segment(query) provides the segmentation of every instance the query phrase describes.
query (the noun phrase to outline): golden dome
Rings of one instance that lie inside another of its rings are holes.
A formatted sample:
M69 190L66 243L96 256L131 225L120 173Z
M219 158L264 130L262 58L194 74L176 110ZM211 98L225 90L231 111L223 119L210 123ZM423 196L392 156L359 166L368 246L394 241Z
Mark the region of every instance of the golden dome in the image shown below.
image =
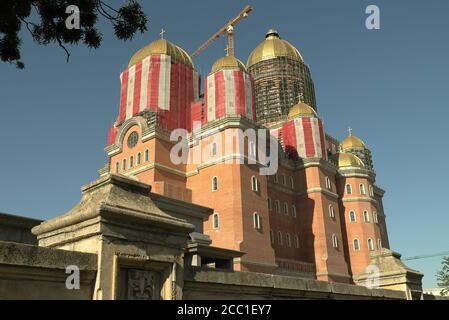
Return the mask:
M291 107L288 115L288 119L290 120L297 117L307 116L308 117L316 117L317 115L316 111L310 106L302 102L301 102Z
M362 160L358 157L350 153L340 152L341 153L334 154L332 157L333 160L337 162L339 168L344 167L364 167L364 164Z
M279 34L276 30L270 29L266 34L266 39L262 42L253 50L248 59L247 68L251 67L251 66L263 61L279 57L286 57L294 60L303 62L303 58L297 49L287 41L280 38Z
M193 69L194 68L192 60L188 53L186 51L170 42L164 39L160 39L153 42L136 52L131 59L129 63L128 68L132 66L145 59L146 57L157 54L165 54L170 56L174 60L179 63L186 65Z
M246 72L246 69L243 63L232 55L228 55L221 58L216 61L213 65L211 70L211 74L219 70L226 69L238 69Z
M365 149L366 147L365 143L359 138L351 134L341 142L341 147L343 151L346 151L350 149Z

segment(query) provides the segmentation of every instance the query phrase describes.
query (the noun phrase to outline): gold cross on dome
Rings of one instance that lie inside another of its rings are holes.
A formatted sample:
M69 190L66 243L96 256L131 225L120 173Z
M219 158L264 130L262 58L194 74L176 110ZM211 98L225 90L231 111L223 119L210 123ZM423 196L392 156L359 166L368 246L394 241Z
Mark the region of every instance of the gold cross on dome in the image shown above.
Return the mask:
M164 34L165 36L166 31L162 28L160 33L161 39L164 39Z
M352 136L352 131L354 130L350 127L349 126L347 130L349 134L349 136Z

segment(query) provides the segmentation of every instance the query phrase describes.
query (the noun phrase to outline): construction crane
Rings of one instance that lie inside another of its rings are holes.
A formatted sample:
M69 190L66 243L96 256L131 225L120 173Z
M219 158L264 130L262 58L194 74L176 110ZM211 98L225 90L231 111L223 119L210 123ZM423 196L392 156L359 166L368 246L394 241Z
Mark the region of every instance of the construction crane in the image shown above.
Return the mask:
M240 21L248 16L248 14L254 9L248 4L239 14L239 15L232 19L223 27L204 43L195 51L191 55L193 58L199 54L203 51L211 44L226 33L228 34L228 45L227 49L228 55L234 55L234 26Z
M433 257L449 255L449 251L445 251L447 252L443 252L431 254L427 254L418 256L414 256L408 257L402 259L403 261L416 260L427 258L429 258Z

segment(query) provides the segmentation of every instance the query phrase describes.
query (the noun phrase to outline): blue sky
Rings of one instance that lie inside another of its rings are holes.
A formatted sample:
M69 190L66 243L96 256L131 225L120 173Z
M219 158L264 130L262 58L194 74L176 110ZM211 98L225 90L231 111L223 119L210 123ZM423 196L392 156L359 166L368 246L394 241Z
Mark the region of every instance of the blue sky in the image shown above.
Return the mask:
M449 0L410 1L364 0L226 1L197 0L193 1L142 1L150 20L148 32L128 42L120 42L113 35L111 26L104 21L99 24L105 40L99 50L90 50L82 46L71 48L71 62L66 64L64 52L56 46L39 46L33 43L27 33L23 32L23 59L27 68L21 71L10 65L0 63L0 168L0 211L45 219L65 213L80 199L80 186L97 178L97 171L106 161L104 150L107 129L117 117L119 97L119 74L126 66L133 52L159 37L160 28L166 29L166 38L191 52L248 3L255 7L250 17L236 26L236 55L245 62L252 49L262 40L268 28L276 28L282 36L297 47L310 67L315 84L319 114L324 119L327 132L340 139L345 137L347 127L352 126L355 134L363 139L373 152L378 184L387 191L384 201L391 246L405 256L449 251L448 228L449 175L446 164L449 152L446 146L449 93L449 18ZM203 75L208 72L214 60L223 55L226 41L223 37L194 60L196 67ZM424 287L436 287L435 272L439 269L441 257L411 261L408 265L425 273ZM381 30L369 32L365 27L365 8L370 4L379 5L381 12ZM117 5L123 1L110 0L109 3Z

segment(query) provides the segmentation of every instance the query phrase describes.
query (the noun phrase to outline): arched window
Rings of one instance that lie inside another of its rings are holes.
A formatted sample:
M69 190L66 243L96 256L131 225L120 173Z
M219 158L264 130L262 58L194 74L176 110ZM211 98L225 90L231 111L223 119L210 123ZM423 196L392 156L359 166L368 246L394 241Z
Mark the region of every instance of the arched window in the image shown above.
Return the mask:
M374 197L374 193L373 186L371 185L369 185L369 195L372 197Z
M358 239L354 239L353 241L353 245L354 251L359 251L360 249L360 243Z
M126 159L123 159L123 169L122 167L123 171L126 171Z
M352 186L350 184L346 184L346 194L351 195L352 193Z
M379 250L382 249L382 244L381 239L378 239L378 248Z
M293 190L294 188L294 181L293 177L290 176L289 178L290 182L290 185Z
M212 178L212 191L214 192L218 191L218 176L217 178L216 176Z
M350 211L349 214L349 218L350 222L356 222L356 213L354 211Z
M254 176L252 176L251 179L251 186L253 191L257 192L258 190L258 181L256 177Z
M336 235L334 234L332 234L332 245L334 248L338 248L338 239Z
M282 232L280 231L278 231L278 243L281 247L283 244Z
M253 213L253 218L254 228L258 230L261 229L261 220L260 215L256 212Z
M115 173L119 173L119 169L120 165L119 162L116 162L115 171Z
M130 156L130 168L133 168L134 166L134 156Z
M288 205L285 201L284 204L284 214L287 215L289 214L288 207Z
M273 231L274 230L270 229L270 243L273 244L274 244L274 236Z
M285 175L282 175L282 184L285 185L287 184L286 177Z
M286 233L286 245L289 247L291 247L291 237L289 233Z
M359 190L361 195L366 195L365 186L364 184L360 184L359 186Z
M280 213L280 202L279 200L275 200L275 209L276 213Z
M278 176L277 172L274 176L274 182L277 183L278 183Z
M364 222L368 223L370 222L369 213L366 209L363 213L364 218Z
M145 162L149 161L149 150L147 150L149 149L145 150L145 156L144 154L145 161L144 159Z
M332 186L331 188L331 181L329 177L327 175L325 178L326 188L330 190L331 190Z
M216 156L217 154L217 143L215 142L211 144L211 156Z
M271 212L272 209L272 205L271 198L267 198L267 202L268 208Z
M219 215L218 213L214 213L213 216L213 229L217 230L218 229L220 228L220 224Z
M367 240L368 248L371 252L372 251L374 250L374 245L372 239L369 239Z
M292 217L296 218L297 217L297 213L296 206L294 205L292 205Z
M373 222L377 224L378 222L378 217L377 212L373 212Z
M335 218L335 214L334 209L332 205L329 205L329 217L333 219Z
M294 242L295 248L299 248L299 239L298 235L295 235L294 238Z
M137 165L140 165L141 163L141 153L138 153L137 158Z

